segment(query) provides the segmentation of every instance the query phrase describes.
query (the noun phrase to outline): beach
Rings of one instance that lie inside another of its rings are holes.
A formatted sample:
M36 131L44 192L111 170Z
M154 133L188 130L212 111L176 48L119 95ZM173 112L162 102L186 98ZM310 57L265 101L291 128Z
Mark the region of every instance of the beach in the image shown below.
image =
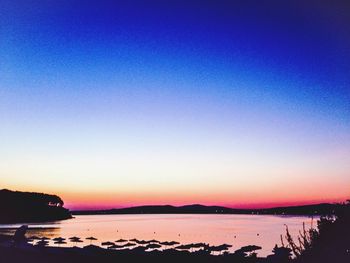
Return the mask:
M245 258L231 254L216 256L201 252L189 253L191 252L171 250L147 252L127 249L116 251L104 249L93 245L90 245L83 248L71 247L73 248L45 247L38 247L27 244L23 244L19 246L14 246L12 245L10 236L0 236L0 262L7 262L40 263L45 263L49 262L54 263L68 262L69 263L84 262L88 263L97 262L138 262L142 261L151 262L179 262L183 261L188 262L232 262L234 259L234 262L270 262L263 258Z

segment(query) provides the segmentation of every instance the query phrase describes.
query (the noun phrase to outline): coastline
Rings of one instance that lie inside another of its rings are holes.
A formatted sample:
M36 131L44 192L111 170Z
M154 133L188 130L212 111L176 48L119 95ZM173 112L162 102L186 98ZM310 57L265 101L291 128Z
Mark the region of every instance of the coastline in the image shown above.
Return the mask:
M24 262L28 263L65 262L83 262L87 263L98 262L114 262L121 261L134 263L142 261L151 262L178 262L182 261L189 262L216 262L220 263L233 262L253 262L260 263L272 261L262 257L251 258L236 254L211 255L206 252L202 251L193 252L170 249L162 251L155 250L147 252L136 249L128 249L118 250L106 249L93 245L89 245L82 248L76 247L42 247L34 246L28 243L15 246L11 243L11 236L0 235L0 262Z
M205 243L214 246L225 244L229 244L233 246L227 252L233 252L241 247L249 245L257 245L263 248L257 251L258 255L263 257L271 254L271 250L276 244L280 244L280 235L285 233L285 224L290 226L294 238L302 227L304 222L308 230L312 224L312 219L309 217L291 216L259 215L218 215L214 214L208 215L190 215L183 215L86 215L76 216L75 219L45 224L28 224L27 237L35 236L52 238L61 237L66 238L67 243L61 246L71 246L75 245L82 247L91 243L86 237L92 236L98 239L91 244L99 245L103 242L125 239L130 240L131 243L135 243L133 239L142 240L156 240L160 242L175 241L182 244ZM0 229L0 233L11 235L21 225L7 225L7 232ZM78 244L72 243L68 240L71 236L76 236L81 238L83 242L79 242ZM54 229L48 230L44 227L54 227L59 225L59 229ZM52 240L49 240L49 245L55 246ZM33 227L42 227L39 229L33 229ZM119 243L115 243L118 245L124 245ZM168 249L173 246L167 246Z
M217 214L215 215L224 214L241 214L246 215L250 214L257 215L279 215L302 216L316 216L333 214L338 205L336 204L321 203L321 204L279 207L252 209L241 209L218 206L208 206L196 204L194 205L177 206L165 205L152 205L121 208L102 210L72 210L71 215L97 215L101 214L105 215L110 214Z

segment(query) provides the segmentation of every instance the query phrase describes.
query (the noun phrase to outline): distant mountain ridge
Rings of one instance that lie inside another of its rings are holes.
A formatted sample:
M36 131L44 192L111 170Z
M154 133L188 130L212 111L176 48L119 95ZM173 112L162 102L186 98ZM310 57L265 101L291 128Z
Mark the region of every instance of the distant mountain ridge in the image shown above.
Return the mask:
M261 209L240 209L217 206L208 206L197 204L181 206L163 205L156 205L138 206L126 208L122 208L103 210L88 210L72 211L72 214L77 215L100 214L259 214L294 215L313 215L334 214L334 212L337 208L338 204L321 203L321 204L306 205L298 206L280 207Z

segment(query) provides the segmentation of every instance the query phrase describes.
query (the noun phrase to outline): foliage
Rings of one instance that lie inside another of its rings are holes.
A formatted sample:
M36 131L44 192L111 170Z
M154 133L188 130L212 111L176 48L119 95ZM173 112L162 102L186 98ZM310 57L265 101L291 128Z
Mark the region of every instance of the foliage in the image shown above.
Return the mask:
M300 231L296 242L292 237L287 226L286 227L286 236L285 234L286 246L284 243L282 237L282 246L291 249L293 255L294 261L303 263L306 262L310 263L315 262L321 263L326 262L335 262L339 263L344 262L350 262L350 230L349 226L350 220L350 203L349 200L345 203L337 205L333 215L323 215L318 222L317 229L312 228L309 230L305 230L305 224L303 224L303 230Z
M0 190L0 223L34 222L47 221L66 219L71 218L69 211L63 207L64 202L61 198L56 195L52 195L39 193L12 191L5 189Z

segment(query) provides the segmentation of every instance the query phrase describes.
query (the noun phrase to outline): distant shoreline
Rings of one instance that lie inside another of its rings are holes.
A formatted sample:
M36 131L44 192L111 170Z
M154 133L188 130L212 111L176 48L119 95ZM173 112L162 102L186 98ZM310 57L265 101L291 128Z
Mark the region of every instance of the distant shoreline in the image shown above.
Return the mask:
M268 215L301 215L299 216L307 215L311 216L313 215L317 216L318 215L333 214L337 204L321 203L323 204L319 204L296 206L280 207L261 209L238 209L219 206L190 205L182 206L161 205L147 206L140 206L125 208L120 208L104 210L79 210L71 211L72 215L90 215L113 214L245 214Z

